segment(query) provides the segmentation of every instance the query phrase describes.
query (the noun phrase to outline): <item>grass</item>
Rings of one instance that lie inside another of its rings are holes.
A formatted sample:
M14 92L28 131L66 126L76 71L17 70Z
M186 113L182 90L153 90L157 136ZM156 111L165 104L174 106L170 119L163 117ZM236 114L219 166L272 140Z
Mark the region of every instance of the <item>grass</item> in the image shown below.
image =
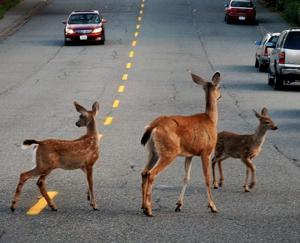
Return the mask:
M6 11L15 6L21 1L19 0L0 0L0 18L1 20L4 16L6 12Z
M295 25L300 25L300 1L298 0L261 0L262 3L266 6L280 13L284 19L292 25L297 26Z

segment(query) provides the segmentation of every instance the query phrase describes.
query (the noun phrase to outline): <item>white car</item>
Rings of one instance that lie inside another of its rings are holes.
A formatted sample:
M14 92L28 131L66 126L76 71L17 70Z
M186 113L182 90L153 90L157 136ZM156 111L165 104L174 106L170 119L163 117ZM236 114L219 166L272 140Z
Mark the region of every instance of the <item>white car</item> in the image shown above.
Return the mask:
M256 41L255 44L257 47L255 54L255 66L260 72L267 71L269 67L270 57L271 51L272 53L273 48L276 44L278 40L280 33L266 33L262 38L260 41Z

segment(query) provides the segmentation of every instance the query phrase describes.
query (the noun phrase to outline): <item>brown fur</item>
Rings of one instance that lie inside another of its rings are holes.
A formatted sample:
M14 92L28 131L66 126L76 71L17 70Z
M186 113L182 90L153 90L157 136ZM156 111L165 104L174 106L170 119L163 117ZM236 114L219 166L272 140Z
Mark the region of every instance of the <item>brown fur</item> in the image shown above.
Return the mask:
M206 112L189 116L182 116L178 115L172 116L162 116L157 118L148 125L142 138L141 143L146 144L149 152L148 162L142 173L142 195L143 199L142 208L147 216L152 216L152 188L155 177L170 164L178 156L183 156L186 158L185 167L186 175L184 181L184 186L182 190L180 198L177 203L176 211L180 211L183 204L183 198L186 185L189 179L191 160L193 156L199 156L202 158L203 172L205 177L207 189L209 206L213 213L217 211L216 207L212 199L211 193L209 185L210 177L209 164L210 156L215 146L217 139L217 122L218 118L217 101L220 96L219 81L220 83L220 75L218 72L213 75L212 82L207 82L200 77L192 73L191 74L193 81L198 84L203 86L206 94Z
M230 157L235 158L240 158L246 166L246 177L244 186L244 190L248 192L250 191L249 187L252 188L256 185L256 168L252 160L257 156L258 156L261 151L262 146L264 142L267 130L274 130L278 129L275 124L269 116L266 108L263 108L260 114L254 111L256 116L259 120L259 124L255 133L251 134L242 135L230 132L224 131L219 133L214 157L212 161L213 180L213 184L215 189L222 186L224 179L222 167L222 161ZM218 183L215 177L215 167L216 163L218 163L220 178ZM252 182L248 186L248 179L249 171L251 171L252 177Z
M58 210L55 204L48 196L45 186L45 180L52 170L59 168L67 170L81 169L85 172L89 185L88 196L88 200L91 200L91 206L96 210L97 208L93 190L93 181L92 174L93 166L99 156L99 143L101 136L97 131L95 118L99 110L99 106L98 102L94 102L92 111L87 111L84 107L80 106L77 102L73 102L77 110L81 114L79 119L76 123L77 127L86 126L87 130L86 134L75 140L67 140L49 139L41 141L33 140L24 140L23 145L27 146L34 145L36 150L36 167L29 171L21 173L20 178L13 201L12 200L11 210L14 211L18 203L22 188L25 182L32 177L36 176L40 176L37 184L42 195L46 200L49 206L53 210Z

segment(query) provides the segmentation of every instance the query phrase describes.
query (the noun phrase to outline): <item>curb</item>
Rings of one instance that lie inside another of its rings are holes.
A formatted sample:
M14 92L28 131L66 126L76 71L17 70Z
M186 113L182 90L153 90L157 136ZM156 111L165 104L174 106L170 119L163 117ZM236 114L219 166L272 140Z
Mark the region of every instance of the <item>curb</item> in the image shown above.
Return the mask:
M28 11L14 22L6 27L1 31L0 32L0 38L6 37L11 35L21 28L24 24L28 22L33 15L37 13L37 12L48 4L48 1L46 0L42 0L34 6Z

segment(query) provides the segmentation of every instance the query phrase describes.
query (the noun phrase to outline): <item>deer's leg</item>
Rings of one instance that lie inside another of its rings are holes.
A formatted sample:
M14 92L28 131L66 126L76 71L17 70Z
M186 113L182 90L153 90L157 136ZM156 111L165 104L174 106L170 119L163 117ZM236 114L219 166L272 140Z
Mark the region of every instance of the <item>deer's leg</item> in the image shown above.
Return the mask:
M243 161L246 165L248 169L246 170L249 170L250 168L251 174L251 182L249 186L251 188L253 188L255 186L256 182L256 167L252 162L250 158L244 158L242 159ZM246 175L247 177L247 174Z
M98 210L96 203L95 196L94 197L93 182L93 167L91 166L87 166L86 168L86 172L87 178L89 189L89 194L88 194L90 197L90 204L94 210Z
M190 180L190 176L192 161L192 157L186 157L185 162L185 175L183 181L183 186L178 200L176 204L177 206L175 210L176 212L180 212L183 205L183 202L186 189L188 184Z
M216 155L212 160L212 169L213 181L213 185L214 189L218 189L218 184L215 173L215 167L218 161Z
M153 184L155 177L173 161L176 157L176 155L174 156L161 156L155 165L152 169L148 171L147 176L147 182L146 199L145 207L144 212L147 216L152 216L152 190Z
M146 165L144 169L141 174L142 180L142 186L141 184L142 190L142 204L141 208L144 209L146 208L146 196L147 192L148 182L147 178L149 170L151 170L157 162L158 158L157 154L151 140L150 140L148 147L149 152L148 156L148 160ZM152 144L149 144L150 143Z
M89 187L87 190L87 194L86 192L87 196L87 200L90 201L90 196ZM86 177L87 175L86 168L84 167L80 169L85 173Z
M57 208L55 204L49 196L45 187L45 182L46 176L49 174L40 176L37 182L37 184L42 195L45 199L46 200L48 205L51 209L53 211L57 211Z
M244 191L246 192L250 192L250 190L248 184L248 180L250 168L249 170L248 166L246 166L246 175L244 184L243 188L244 186Z
M219 155L214 157L212 161L213 183L214 189L218 189L218 187L222 187L223 185L224 178L223 174L222 165L222 161L223 161L228 158L228 156L224 156L221 154ZM215 165L218 164L219 174L220 178L219 179L219 183L217 180L215 174Z
M222 187L223 186L224 178L222 166L222 163L225 159L221 160L218 162L219 173L220 175L219 183L219 187Z
M20 195L25 182L29 179L34 176L38 176L40 173L39 169L37 167L29 171L21 173L20 177L16 190L13 201L12 200L11 209L12 213L14 211L16 207L18 202L19 202Z
M208 201L208 206L211 210L213 213L217 212L217 209L214 202L213 201L211 192L210 187L210 171L209 160L210 162L209 156L210 158L209 153L207 154L202 154L201 156L202 162L203 174L204 174L207 191Z

